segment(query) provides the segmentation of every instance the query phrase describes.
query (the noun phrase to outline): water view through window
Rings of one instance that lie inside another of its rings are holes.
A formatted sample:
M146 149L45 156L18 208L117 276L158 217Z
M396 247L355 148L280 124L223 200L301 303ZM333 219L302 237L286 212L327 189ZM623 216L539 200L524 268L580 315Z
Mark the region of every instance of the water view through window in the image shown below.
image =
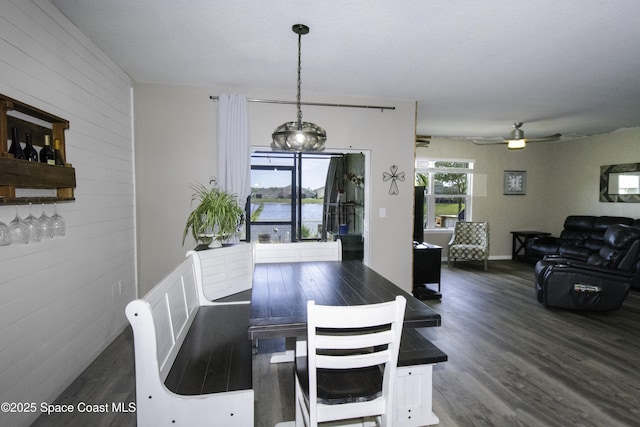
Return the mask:
M249 199L247 239L251 241L264 242L285 242L303 240L326 240L341 237L345 241L348 237L362 245L364 209L364 155L360 153L290 153L254 152L252 156L251 175L251 195Z
M250 237L251 241L278 242L305 239L319 239L323 220L324 190L331 156L289 154L291 153L275 154L271 153L262 155L258 152L252 159L250 214Z

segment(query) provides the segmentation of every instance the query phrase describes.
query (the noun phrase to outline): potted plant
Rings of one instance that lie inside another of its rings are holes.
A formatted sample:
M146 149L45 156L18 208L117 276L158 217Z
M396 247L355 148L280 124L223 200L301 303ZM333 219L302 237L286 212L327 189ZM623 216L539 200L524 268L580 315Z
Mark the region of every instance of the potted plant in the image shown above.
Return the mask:
M227 192L214 187L208 188L201 184L190 186L195 191L192 197L192 202L197 201L198 205L189 215L183 233L183 245L189 230L196 241L214 247L219 247L222 243L237 233L244 212L238 205L236 196Z

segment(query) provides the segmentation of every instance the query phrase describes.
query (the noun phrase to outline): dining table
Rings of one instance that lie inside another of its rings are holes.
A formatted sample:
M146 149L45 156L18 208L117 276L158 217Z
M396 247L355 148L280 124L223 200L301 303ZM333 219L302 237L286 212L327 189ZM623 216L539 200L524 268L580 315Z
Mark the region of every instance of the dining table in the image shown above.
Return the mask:
M396 382L396 396L402 396L402 404L394 407L395 425L402 427L437 424L440 419L432 412L432 364L448 360L446 354L424 338L415 328L441 326L441 316L424 303L358 260L323 261L256 263L254 269L248 332L250 339L257 343L259 339L285 338L286 352L271 355L271 363L293 362L295 355L295 347L307 338L307 301L313 300L320 305L349 306L393 301L397 295L405 296L406 302L403 330ZM295 425L294 421L278 422L277 427L291 427Z
M342 261L321 261L270 263L255 263L254 270L248 333L251 340L282 337L287 338L305 337L307 333L306 325L307 319L307 301L312 300L319 305L347 306L378 303L395 300L396 295L403 295L407 301L405 312L404 327L414 328L440 326L442 317L431 308L402 289L398 286L358 260L344 260Z

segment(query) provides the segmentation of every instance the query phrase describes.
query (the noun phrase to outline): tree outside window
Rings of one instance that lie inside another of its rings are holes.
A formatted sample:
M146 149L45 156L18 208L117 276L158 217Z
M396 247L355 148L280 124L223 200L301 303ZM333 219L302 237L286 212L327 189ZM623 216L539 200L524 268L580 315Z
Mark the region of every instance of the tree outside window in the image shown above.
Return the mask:
M453 228L456 221L471 220L471 184L473 165L473 161L467 160L440 160L418 159L416 163L416 184L425 185L426 189L425 205L425 222L427 229Z

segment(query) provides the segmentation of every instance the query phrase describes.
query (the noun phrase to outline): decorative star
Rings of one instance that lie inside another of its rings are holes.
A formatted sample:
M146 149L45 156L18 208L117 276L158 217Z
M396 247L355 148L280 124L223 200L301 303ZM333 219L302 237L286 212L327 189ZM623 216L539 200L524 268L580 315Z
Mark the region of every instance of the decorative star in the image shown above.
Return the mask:
M510 191L522 191L523 189L523 177L520 175L510 175L508 178L508 187Z
M389 195L399 195L399 190L397 184L398 180L402 182L405 180L405 172L398 172L398 167L395 165L391 165L390 168L391 173L383 172L383 181L386 182L391 180L391 183L389 191Z

